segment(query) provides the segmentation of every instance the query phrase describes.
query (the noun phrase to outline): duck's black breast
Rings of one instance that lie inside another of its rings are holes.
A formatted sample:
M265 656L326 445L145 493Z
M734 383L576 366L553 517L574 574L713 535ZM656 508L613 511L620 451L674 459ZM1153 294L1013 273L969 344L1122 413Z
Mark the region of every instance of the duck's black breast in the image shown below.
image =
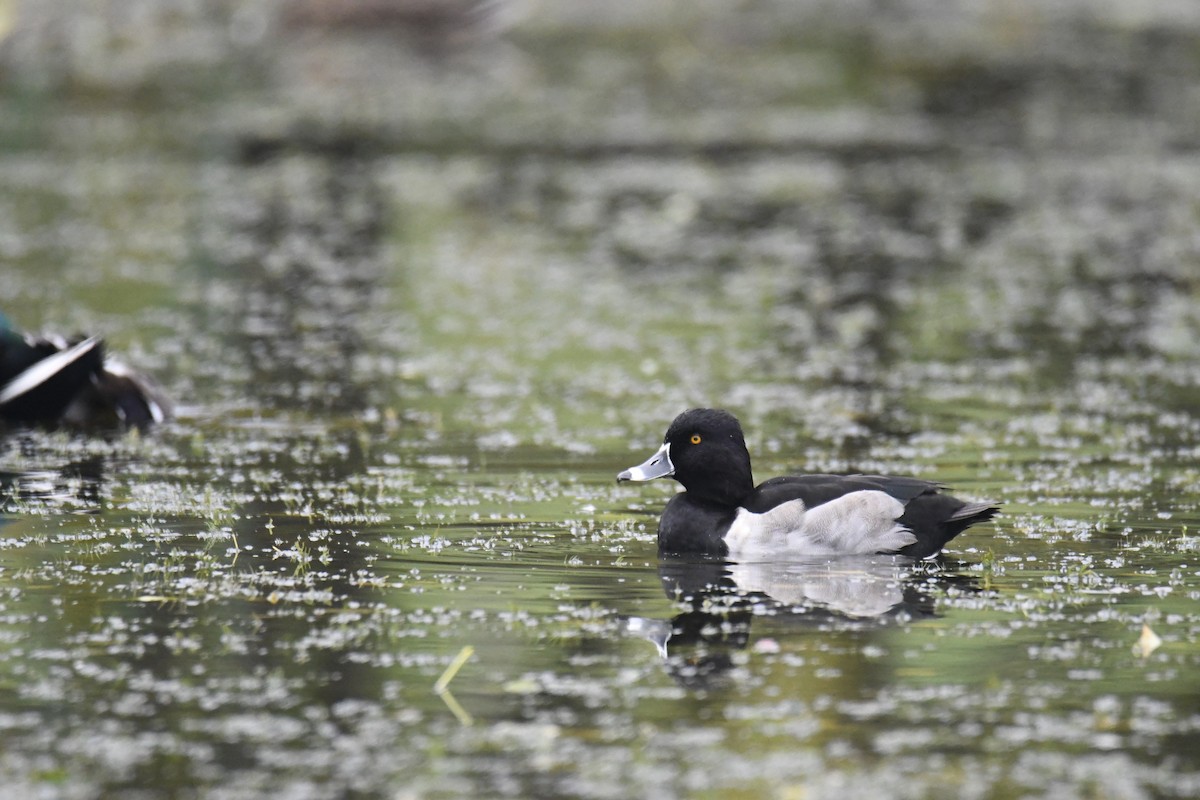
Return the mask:
M697 501L684 492L672 497L661 515L658 530L658 545L660 553L671 554L703 554L723 557L728 554L728 548L724 541L724 536L736 517L737 509L719 506Z

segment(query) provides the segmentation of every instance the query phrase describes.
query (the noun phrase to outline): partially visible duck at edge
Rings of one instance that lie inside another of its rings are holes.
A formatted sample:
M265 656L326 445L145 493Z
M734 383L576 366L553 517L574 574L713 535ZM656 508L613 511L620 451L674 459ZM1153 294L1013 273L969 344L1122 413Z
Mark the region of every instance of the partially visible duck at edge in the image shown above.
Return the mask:
M103 341L97 337L77 337L70 340L57 336L32 336L15 330L4 315L0 313L0 429L7 425L64 425L86 427L122 426L143 428L166 420L171 415L171 406L159 388L149 378L106 356Z
M777 477L754 486L750 458L739 421L725 410L693 409L680 414L671 424L658 451L644 463L619 473L618 481L644 481L671 476L686 489L670 499L662 514L658 529L658 546L661 554L699 554L743 560L814 556L889 553L919 558L932 557L964 529L993 517L1000 509L992 503L969 503L944 493L940 484L912 477L819 474Z

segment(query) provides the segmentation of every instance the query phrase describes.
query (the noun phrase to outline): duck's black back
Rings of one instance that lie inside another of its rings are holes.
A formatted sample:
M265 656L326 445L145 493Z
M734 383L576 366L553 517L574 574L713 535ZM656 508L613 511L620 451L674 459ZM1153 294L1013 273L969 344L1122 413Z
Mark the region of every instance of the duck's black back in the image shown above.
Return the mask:
M942 487L936 483L915 478L872 475L850 475L810 474L795 476L782 476L768 480L759 485L742 505L752 512L761 513L785 502L801 498L809 509L856 491L871 490L882 491L906 504L915 498L927 494L936 494Z
M943 487L938 483L917 478L874 475L845 475L813 474L773 478L759 485L742 505L750 511L760 514L783 503L800 498L809 508L834 500L852 492L868 490L882 491L904 504L905 510L898 521L913 532L918 540L899 552L916 558L925 558L939 552L945 544L971 525L990 519L1000 509L987 504L969 504L955 497L940 493Z

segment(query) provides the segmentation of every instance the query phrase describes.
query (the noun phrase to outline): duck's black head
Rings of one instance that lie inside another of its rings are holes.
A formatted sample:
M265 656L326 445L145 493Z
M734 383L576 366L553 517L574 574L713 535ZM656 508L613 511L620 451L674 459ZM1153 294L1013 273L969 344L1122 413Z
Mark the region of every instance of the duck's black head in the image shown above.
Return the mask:
M754 489L750 460L740 423L731 413L717 409L692 409L679 415L669 427L660 450L643 464L620 473L617 480L648 480L659 477L671 476L682 484L693 499L724 506L736 507Z

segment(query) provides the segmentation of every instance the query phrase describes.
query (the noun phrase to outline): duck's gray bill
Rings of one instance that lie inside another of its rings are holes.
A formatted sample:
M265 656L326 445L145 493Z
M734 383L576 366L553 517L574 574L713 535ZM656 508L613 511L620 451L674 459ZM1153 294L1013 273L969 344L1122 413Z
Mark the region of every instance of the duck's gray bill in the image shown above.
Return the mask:
M664 443L662 447L649 459L642 464L619 473L617 477L618 482L625 481L646 481L662 477L671 476L674 472L674 467L669 456L670 443Z

